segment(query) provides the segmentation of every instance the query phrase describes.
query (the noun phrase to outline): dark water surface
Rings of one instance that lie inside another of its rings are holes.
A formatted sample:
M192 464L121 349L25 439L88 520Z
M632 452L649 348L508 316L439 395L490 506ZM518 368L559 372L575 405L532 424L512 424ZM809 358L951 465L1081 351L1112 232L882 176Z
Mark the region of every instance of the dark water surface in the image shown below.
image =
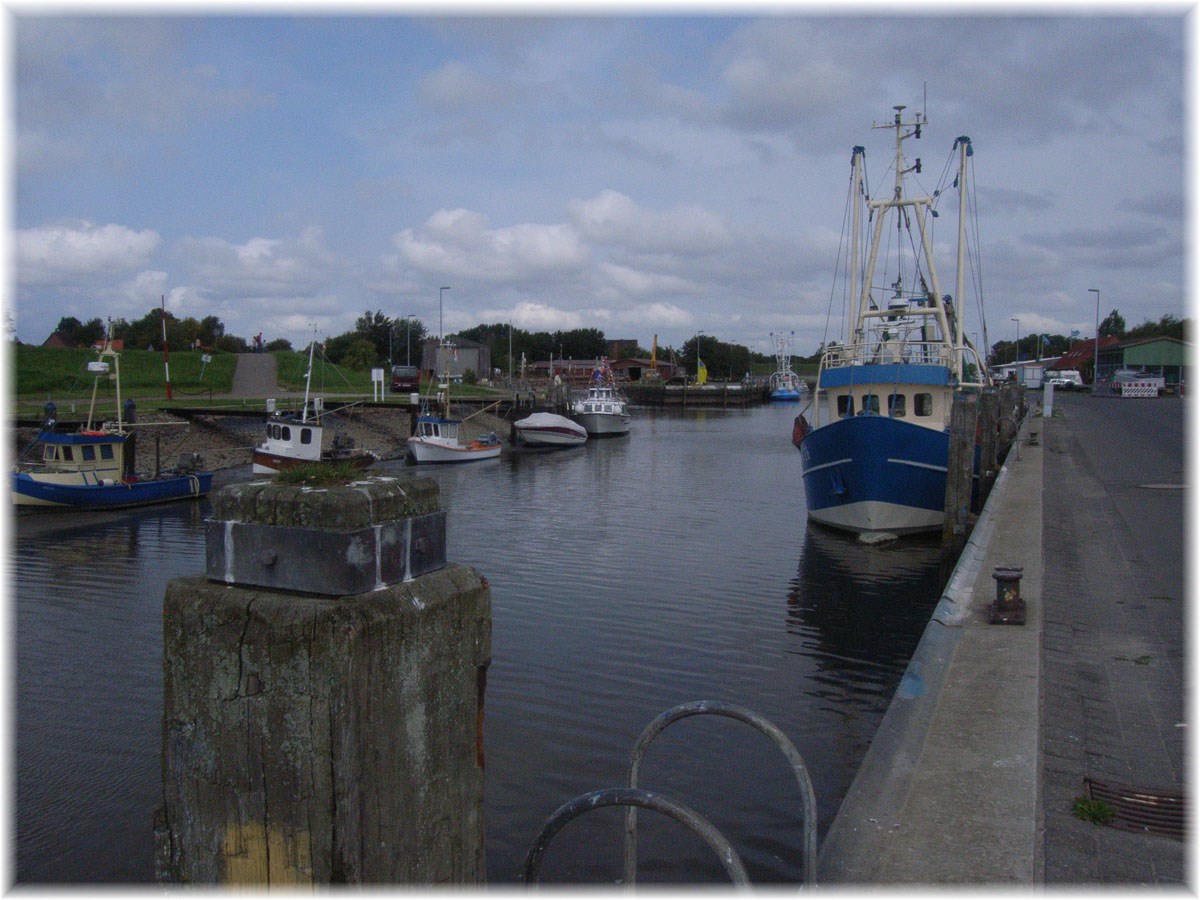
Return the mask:
M486 701L486 800L488 877L491 884L515 884L540 825L564 802L589 790L623 785L631 747L644 726L665 709L696 699L722 700L748 707L775 723L799 749L813 777L823 835L873 735L940 592L938 548L923 538L875 548L805 524L799 457L789 443L794 404L742 411L639 412L629 435L552 453L524 453L462 467L406 469L439 480L448 517L448 558L481 569L493 589L493 655ZM145 882L153 880L152 816L160 793L161 602L168 579L203 571L205 501L121 514L20 516L14 531L17 881L24 882ZM755 883L798 880L799 799L791 769L771 743L745 724L708 716L676 722L654 742L642 766L641 785L687 804L713 822L736 847ZM543 881L612 883L621 877L621 810L606 809L580 817L558 834L544 860ZM724 869L706 847L672 820L645 812L640 816L640 882L726 882ZM380 472L406 471L402 463L389 461Z

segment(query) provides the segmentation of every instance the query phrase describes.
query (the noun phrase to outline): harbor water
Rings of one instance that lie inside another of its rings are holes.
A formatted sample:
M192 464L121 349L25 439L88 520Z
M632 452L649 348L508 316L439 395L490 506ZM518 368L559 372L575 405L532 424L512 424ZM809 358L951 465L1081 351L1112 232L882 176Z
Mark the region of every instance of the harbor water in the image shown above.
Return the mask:
M666 709L693 700L719 700L748 707L777 725L797 747L812 774L823 836L875 731L941 591L937 541L918 537L875 548L806 524L799 456L790 443L794 403L750 410L637 411L630 434L563 451L506 453L501 459L455 467L408 467L394 460L375 467L382 474L419 474L437 479L448 516L448 558L477 567L490 581L493 604L493 658L487 682L485 733L488 880L493 886L519 883L526 854L544 822L559 806L582 792L624 785L630 750L644 726ZM13 528L16 796L16 880L21 883L144 883L153 881L152 819L160 797L161 603L168 580L203 571L205 501L121 513L21 515ZM732 842L756 884L799 880L800 800L794 777L783 755L757 731L730 719L704 716L675 723L653 743L642 765L640 786L668 795L704 815ZM577 818L552 841L541 872L543 882L611 884L621 879L622 811L611 807ZM700 840L671 820L645 811L639 817L640 883L727 883L724 868ZM249 466L220 476L248 480Z

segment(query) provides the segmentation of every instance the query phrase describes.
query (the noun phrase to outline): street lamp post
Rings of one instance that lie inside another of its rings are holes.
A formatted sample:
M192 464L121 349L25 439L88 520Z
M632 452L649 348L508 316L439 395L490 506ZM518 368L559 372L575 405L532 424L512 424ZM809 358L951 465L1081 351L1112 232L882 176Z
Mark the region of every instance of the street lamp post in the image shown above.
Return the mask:
M1096 326L1094 346L1094 358L1093 385L1097 384L1099 379L1098 356L1100 336L1099 331L1100 319L1099 321L1100 299L1100 293L1099 289L1088 289L1088 291L1096 294Z
M406 324L406 365L411 366L411 320L416 316L413 314L408 314L405 316Z
M1019 350L1020 333L1019 318L1010 319L1016 323L1016 342L1014 356L1014 365L1020 361Z
M444 342L443 302L444 291L450 289L450 286L444 286L439 288L439 343L436 363L439 373L442 369L442 362L441 357L444 352L443 346Z

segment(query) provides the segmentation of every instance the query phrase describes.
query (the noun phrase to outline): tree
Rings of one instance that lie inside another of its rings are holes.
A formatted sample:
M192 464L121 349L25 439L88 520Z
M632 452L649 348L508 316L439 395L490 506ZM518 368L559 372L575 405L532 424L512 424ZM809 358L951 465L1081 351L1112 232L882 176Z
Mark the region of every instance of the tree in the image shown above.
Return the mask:
M1126 324L1124 319L1120 314L1118 310L1114 309L1100 324L1098 331L1100 336L1114 336L1119 338L1124 337L1126 330Z
M364 370L372 368L378 360L376 349L369 339L358 337L350 344L342 358L341 364L348 368L358 370Z

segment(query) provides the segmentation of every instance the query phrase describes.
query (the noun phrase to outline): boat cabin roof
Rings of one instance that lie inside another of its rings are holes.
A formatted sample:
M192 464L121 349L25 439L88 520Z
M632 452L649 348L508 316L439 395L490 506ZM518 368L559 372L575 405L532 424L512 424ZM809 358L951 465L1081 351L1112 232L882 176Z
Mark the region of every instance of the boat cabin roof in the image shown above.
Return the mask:
M38 439L43 443L49 444L72 445L89 445L122 443L126 441L126 435L96 430L92 431L68 433L47 432L40 435Z
M947 366L939 364L920 364L893 363L889 364L870 364L833 367L821 370L821 385L823 389L874 384L894 385L901 384L915 384L935 386L948 386L951 382L951 372Z

